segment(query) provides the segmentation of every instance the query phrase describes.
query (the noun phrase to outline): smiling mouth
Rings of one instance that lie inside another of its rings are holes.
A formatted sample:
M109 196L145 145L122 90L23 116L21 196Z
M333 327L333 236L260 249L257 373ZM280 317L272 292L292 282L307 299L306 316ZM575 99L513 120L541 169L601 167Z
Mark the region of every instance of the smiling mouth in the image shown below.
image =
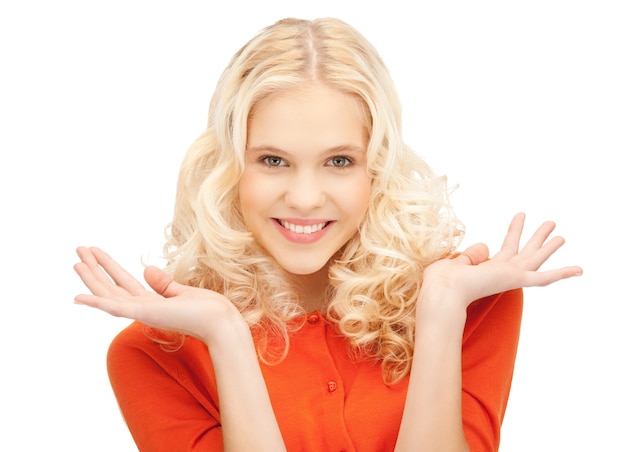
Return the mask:
M290 231L297 234L304 234L306 235L315 233L325 228L330 222L322 222L315 224L306 225L294 224L283 220L277 219L277 221L281 226Z

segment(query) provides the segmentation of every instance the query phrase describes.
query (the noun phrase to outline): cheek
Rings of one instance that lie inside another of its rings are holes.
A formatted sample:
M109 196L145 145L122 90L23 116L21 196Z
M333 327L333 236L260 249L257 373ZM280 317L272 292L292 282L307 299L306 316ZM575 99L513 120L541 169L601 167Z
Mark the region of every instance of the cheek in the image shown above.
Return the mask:
M365 184L361 193L361 219L364 218L369 208L371 195L371 182L368 180L366 184Z
M261 199L261 190L258 189L259 185L254 176L244 171L239 183L238 190L239 188L239 199L241 207L241 211L245 221L248 222L251 212L259 203Z
M351 200L350 205L350 209L355 218L358 218L358 224L362 221L369 207L369 203L372 187L370 177L363 177L344 191L346 200Z

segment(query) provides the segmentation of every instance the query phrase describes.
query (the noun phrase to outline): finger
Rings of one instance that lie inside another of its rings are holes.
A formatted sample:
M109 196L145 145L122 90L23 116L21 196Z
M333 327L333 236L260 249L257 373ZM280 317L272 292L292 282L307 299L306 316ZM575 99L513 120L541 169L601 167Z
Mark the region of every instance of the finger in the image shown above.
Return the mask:
M153 266L148 266L144 271L144 277L146 281L155 292L167 298L179 295L183 291L186 286L174 282L170 276L163 270Z
M500 250L494 257L494 259L502 256L509 257L517 254L518 253L520 241L524 226L525 220L525 214L521 212L514 216L510 224L502 245Z
M523 283L523 287L541 287L549 285L555 282L577 276L581 276L583 272L582 268L577 266L571 266L558 269L541 272L531 271L526 272Z
M173 329L186 334L190 333L183 329L179 329L180 318L181 310L176 303L164 303L162 297L151 292L146 291L142 296L129 299L117 299L104 297L100 297L95 295L79 295L75 297L74 303L96 308L113 316L137 320L147 325L158 328ZM182 323L189 322L183 319Z
M96 308L109 314L116 317L122 317L130 319L141 320L143 307L146 303L144 301L134 300L121 300L108 297L103 297L96 295L81 294L81 295L76 296L74 300L76 304L80 304Z
M531 253L526 250L524 254L520 253L520 256L528 269L537 270L565 243L564 237L556 236L545 243L542 247L537 250L535 250Z
M114 260L105 252L96 247L92 247L89 249L99 264L113 280L117 285L125 289L130 293L134 295L140 295L145 289L142 284Z
M76 251L81 261L89 270L92 274L93 278L97 280L103 287L112 284L109 276L104 272L95 256L91 248L83 247L79 247ZM81 267L83 273L87 270Z
M88 289L95 295L102 296L106 296L112 294L110 289L112 285L110 281L103 283L96 275L88 264L84 262L81 262L74 265L74 270Z
M547 221L542 224L535 232L523 248L519 254L526 254L529 252L533 252L538 249L542 247L548 238L550 234L555 230L556 224L551 221Z
M463 251L463 252L456 258L466 262L471 265L477 265L485 261L489 258L489 250L486 244L482 243L477 243L472 245Z

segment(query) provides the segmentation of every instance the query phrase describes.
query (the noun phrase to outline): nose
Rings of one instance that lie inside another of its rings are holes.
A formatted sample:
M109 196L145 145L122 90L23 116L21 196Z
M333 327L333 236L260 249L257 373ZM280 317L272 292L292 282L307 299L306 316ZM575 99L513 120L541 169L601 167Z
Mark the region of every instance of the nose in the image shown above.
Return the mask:
M326 200L325 192L321 178L312 171L295 172L285 193L285 202L287 206L301 212L308 212L322 206Z

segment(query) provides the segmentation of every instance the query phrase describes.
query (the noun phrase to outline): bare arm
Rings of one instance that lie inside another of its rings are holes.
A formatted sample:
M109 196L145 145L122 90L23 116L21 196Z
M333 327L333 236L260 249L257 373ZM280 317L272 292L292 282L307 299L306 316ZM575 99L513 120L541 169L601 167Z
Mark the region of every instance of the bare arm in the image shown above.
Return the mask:
M524 214L518 214L512 221L500 251L491 260L486 246L481 244L472 246L455 259L444 259L433 264L426 271L418 302L415 344L415 349L406 402L396 448L397 451L467 451L468 447L463 430L461 399L462 395L461 348L467 308L473 301L493 294L523 287L548 285L557 281L582 274L580 267L571 267L541 272L537 271L543 264L565 241L559 237L548 238L554 229L554 223L544 223L520 251L519 244L524 222Z
M115 316L138 320L153 327L176 331L199 338L207 344L215 371L218 389L224 446L225 451L256 450L279 451L285 448L271 405L258 362L254 345L249 328L235 307L223 295L207 290L185 286L175 282L164 272L154 267L148 267L143 276L156 293L149 291L105 253L97 248L79 248L77 252L82 262L75 265L75 270L93 295L79 295L74 299L78 303L97 308Z

